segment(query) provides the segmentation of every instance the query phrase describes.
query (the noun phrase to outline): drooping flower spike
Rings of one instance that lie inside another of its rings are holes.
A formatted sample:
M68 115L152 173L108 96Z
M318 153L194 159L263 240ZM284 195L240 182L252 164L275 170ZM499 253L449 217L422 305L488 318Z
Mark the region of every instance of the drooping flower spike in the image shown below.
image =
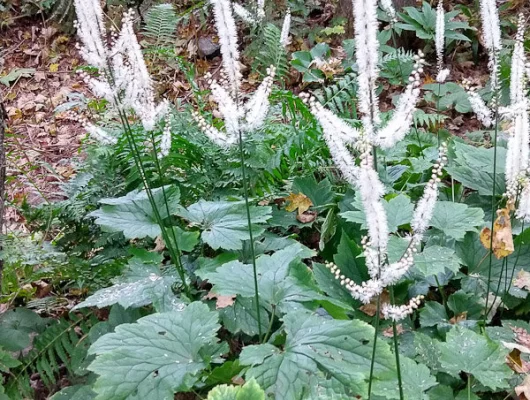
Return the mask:
M444 83L450 73L449 69L444 69L443 64L445 45L445 12L443 6L443 0L439 0L438 2L436 18L435 43L437 58L437 74L436 81L439 83Z

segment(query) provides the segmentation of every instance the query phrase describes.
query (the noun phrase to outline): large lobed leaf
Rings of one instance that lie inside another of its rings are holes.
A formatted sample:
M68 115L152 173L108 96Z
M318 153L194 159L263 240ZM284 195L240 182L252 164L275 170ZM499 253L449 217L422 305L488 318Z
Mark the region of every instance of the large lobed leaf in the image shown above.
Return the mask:
M97 355L88 369L99 375L94 387L100 400L140 399L159 400L171 398L176 391L187 391L194 385L198 378L197 374L207 367L212 358L220 355L216 335L219 328L217 312L212 311L204 304L195 301L183 310L151 315L140 319L136 323L119 325L114 332L103 336L92 345L89 352Z
M503 348L497 343L468 329L463 328L459 326L455 326L452 330L447 333L446 342L438 344L440 351L440 361L443 371L457 377L462 371L472 375L483 385L493 390L505 388L509 386L507 380L513 375L505 360L508 350Z
M287 314L284 318L284 326L287 337L283 351L270 344L252 345L244 348L240 357L241 364L250 366L245 377L255 379L274 399L293 400L302 398L309 393L311 385L325 374L338 380L342 385L351 389L356 393L365 395L367 386L364 380L368 378L372 355L373 328L360 320L346 321L332 320L302 312ZM376 355L375 370L377 374L393 371L394 360L388 345L379 342Z
M141 307L163 299L167 295L172 293L171 288L178 278L176 272L173 268L163 271L157 264L149 263L145 263L136 256L130 260L128 265L120 277L114 279L114 285L107 288L101 289L73 308L76 309L93 306L100 308L115 304L119 304L125 308L132 307Z
M234 202L213 202L201 200L185 209L180 209L179 215L187 220L192 224L199 226L202 231L201 239L214 249L222 248L229 250L242 249L243 240L248 240L249 236L246 207L244 201ZM252 233L256 236L264 232L264 228L256 224L266 222L271 216L271 207L264 207L250 206L250 214L252 225Z
M111 232L123 232L124 236L129 239L149 237L155 238L161 234L161 230L150 202L146 191L132 191L126 195L118 198L113 198L103 199L99 201L103 206L88 215L96 218L95 222L105 230ZM176 212L180 198L180 192L177 186L168 186L152 190L153 199L161 218L163 219L168 217L168 209L170 215Z

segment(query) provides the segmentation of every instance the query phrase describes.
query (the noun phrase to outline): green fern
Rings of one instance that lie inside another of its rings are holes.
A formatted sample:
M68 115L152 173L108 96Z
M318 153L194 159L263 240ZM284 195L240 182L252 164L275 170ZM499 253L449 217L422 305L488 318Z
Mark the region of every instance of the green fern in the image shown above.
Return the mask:
M150 8L145 17L145 25L143 29L143 33L149 40L151 45L155 48L161 46L163 47L171 45L176 39L176 28L179 19L172 4L159 4Z
M48 388L52 389L66 369L69 376L83 373L83 363L86 357L89 344L86 339L91 327L98 322L97 318L90 312L78 315L72 314L53 323L42 333L35 338L32 350L19 361L23 362L20 367L11 370L11 374L6 385L7 392L10 399L32 398L32 389L30 383L30 377L37 372L41 380Z
M356 73L350 73L343 76L333 84L329 86L314 92L315 97L325 106L335 113L343 117L356 118L356 105L355 105L357 93Z
M415 111L413 116L414 124L418 126L422 126L430 128L434 127L444 121L448 117L442 114L426 114L423 110L419 109Z
M413 68L414 60L414 53L410 51L406 51L401 48L399 48L383 56L380 61L381 77L387 79L391 85L400 85L406 82Z
M289 71L289 66L287 58L287 52L280 42L281 32L279 28L272 24L267 24L263 30L263 36L259 52L256 58L255 68L264 73L265 69L272 65L276 66L276 74L278 78L285 77Z

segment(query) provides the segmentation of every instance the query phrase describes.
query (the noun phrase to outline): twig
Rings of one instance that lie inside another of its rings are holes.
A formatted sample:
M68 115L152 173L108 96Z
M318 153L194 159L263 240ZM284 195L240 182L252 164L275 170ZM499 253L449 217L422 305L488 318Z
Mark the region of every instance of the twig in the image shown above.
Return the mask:
M3 105L0 101L0 236L3 232L4 216L5 189L6 167L6 161L4 143L5 132L7 127L6 120L7 122L7 114ZM0 258L0 288L2 282L3 264L3 260L4 259ZM2 247L3 240L0 240L0 250L3 250L3 245Z

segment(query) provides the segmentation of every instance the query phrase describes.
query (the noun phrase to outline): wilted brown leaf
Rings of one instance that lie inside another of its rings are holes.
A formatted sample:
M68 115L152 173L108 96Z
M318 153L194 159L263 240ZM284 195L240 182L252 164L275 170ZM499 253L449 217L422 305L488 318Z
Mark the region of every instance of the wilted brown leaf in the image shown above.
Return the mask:
M513 282L513 286L523 289L530 290L530 273L523 270L522 270L520 271L519 271L516 277Z
M376 314L377 306L377 297L376 297L368 304L366 304L360 307L359 306L359 310L366 314L366 315L373 316ZM390 302L390 296L388 291L384 290L382 294L381 295L381 300L380 298L381 305Z
M521 385L515 387L515 393L519 396L523 395L525 397L520 397L520 399L530 399L530 375L527 375L521 384Z
M286 211L290 212L294 211L298 209L298 215L302 214L306 211L313 205L311 201L307 196L302 193L298 193L296 194L292 193L284 199L290 203L286 206Z
M460 322L463 321L467 320L467 311L464 312L455 316L449 320L450 323L454 325L455 325Z
M494 255L499 259L506 257L514 252L514 247L509 209L503 209L497 210L497 218L494 223L494 230L493 241L491 238L491 231L488 227L483 228L480 234L480 241L486 249L490 249L490 245L492 242Z
M393 338L393 327L391 326L383 330L383 336L391 338L392 336ZM398 324L396 327L396 332L398 336L404 333L404 330L402 324Z
M309 223L315 220L317 215L317 212L315 211L307 211L305 212L296 216L297 220L301 222L302 223Z
M216 299L216 309L220 309L228 307L234 304L234 303L236 296L234 295L218 295L210 291L204 298L205 299Z

